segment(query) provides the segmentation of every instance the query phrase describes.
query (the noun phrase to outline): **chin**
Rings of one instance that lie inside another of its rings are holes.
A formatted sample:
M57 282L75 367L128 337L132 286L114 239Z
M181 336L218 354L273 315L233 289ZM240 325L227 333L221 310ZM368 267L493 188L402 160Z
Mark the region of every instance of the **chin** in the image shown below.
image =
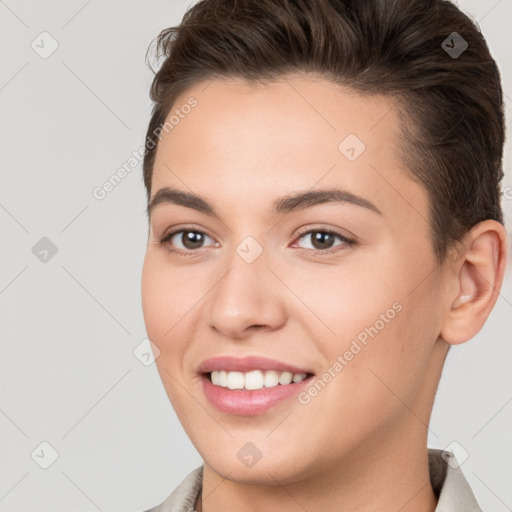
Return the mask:
M238 447L240 443L236 443L237 447L234 456L225 456L230 451L222 448L222 453L214 453L209 445L208 453L200 452L205 464L209 466L215 473L228 480L240 483L254 485L272 485L296 483L309 477L315 473L314 464L308 464L303 454L299 448L295 449L290 448L287 453L279 452L277 458L274 450L270 450L271 455L262 453L261 458L252 460L245 455L251 452L247 447L244 451ZM301 453L300 457L296 453Z

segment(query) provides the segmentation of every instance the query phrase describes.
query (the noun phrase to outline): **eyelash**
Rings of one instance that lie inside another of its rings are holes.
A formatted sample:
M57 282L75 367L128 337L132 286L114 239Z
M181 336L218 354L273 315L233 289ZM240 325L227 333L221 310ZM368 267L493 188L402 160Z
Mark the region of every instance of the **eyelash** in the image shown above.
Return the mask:
M208 234L201 230L190 228L182 228L171 231L163 235L158 242L158 246L164 246L169 252L174 253L180 256L196 255L202 248L190 251L177 250L169 248L167 243L171 240L173 236L179 233L189 232L198 233L206 236L210 238ZM299 239L306 235L316 232L324 233L336 236L349 247L356 245L356 241L348 238L339 232L332 229L319 227L317 228L309 229L298 233L296 239ZM334 253L339 251L336 246L330 249L322 250L302 249L311 254L318 255L316 254L322 255Z

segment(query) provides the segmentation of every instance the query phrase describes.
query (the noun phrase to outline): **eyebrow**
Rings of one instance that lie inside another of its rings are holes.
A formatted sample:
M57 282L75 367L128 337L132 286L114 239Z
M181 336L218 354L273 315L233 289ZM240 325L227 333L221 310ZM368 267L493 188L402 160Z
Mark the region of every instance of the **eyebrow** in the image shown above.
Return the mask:
M370 201L345 190L337 188L325 188L321 189L295 192L274 200L271 211L272 215L286 214L291 212L305 209L317 205L329 203L346 203L362 207L370 210L382 216L382 212ZM151 213L158 204L174 204L194 209L207 215L212 216L218 216L216 211L212 205L204 198L198 195L192 193L169 187L163 187L156 192L147 207L147 214L149 218Z

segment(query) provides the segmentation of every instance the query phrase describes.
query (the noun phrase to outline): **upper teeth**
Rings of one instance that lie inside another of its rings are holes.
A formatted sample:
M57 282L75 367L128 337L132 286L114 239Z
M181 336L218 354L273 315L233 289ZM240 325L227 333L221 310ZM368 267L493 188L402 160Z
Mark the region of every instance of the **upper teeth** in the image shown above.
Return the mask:
M286 371L280 372L272 370L267 371L256 370L248 372L226 371L211 371L211 380L213 384L231 389L241 389L256 390L265 387L273 387L279 384L286 385L292 382L299 382L303 380L307 377L307 373L299 373L295 374Z

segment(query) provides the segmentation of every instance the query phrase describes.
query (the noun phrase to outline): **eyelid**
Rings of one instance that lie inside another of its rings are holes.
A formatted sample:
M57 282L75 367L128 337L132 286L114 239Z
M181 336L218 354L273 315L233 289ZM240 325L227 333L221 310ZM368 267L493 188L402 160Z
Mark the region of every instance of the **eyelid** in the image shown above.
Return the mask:
M180 225L172 226L165 230L162 235L158 236L159 240L163 239L176 234L182 231L186 231L197 232L205 235L213 239L216 237L209 234L210 233L203 228L188 224L190 225L184 224L186 225Z
M356 242L356 237L350 233L345 230L338 228L333 227L329 225L323 224L319 224L312 227L310 226L300 228L297 232L296 237L299 237L305 234L309 233L313 231L324 231L332 233L337 235L344 239L348 240L354 243Z

